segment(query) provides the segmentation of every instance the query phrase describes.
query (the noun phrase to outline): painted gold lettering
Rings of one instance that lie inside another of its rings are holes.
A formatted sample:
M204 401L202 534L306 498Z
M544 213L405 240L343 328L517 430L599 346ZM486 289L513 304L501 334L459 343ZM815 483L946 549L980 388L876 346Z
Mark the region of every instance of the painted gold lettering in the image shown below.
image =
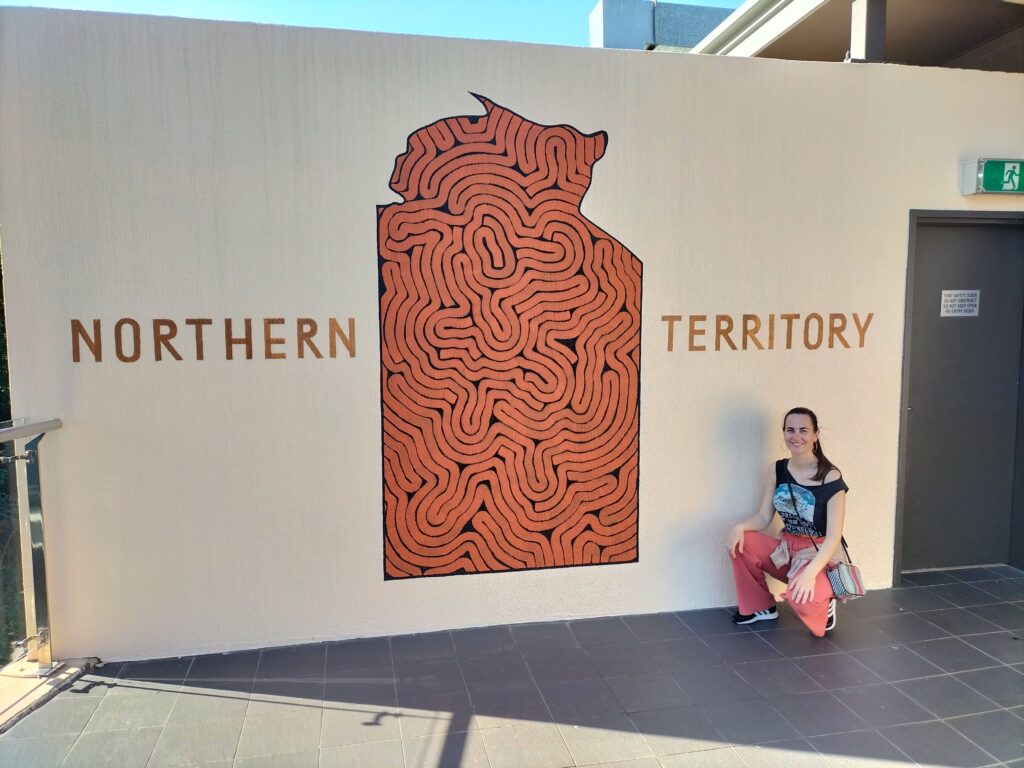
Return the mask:
M285 343L284 337L276 337L272 336L272 326L277 325L283 325L285 321L284 318L277 318L264 318L263 322L264 338L264 355L265 359L286 359L286 353L282 351L274 351L274 347Z
M707 315L689 315L689 322L688 347L689 351L706 351L706 346L703 342L698 345L696 342L696 336L703 336L707 333L703 327L697 329L697 323L703 324L707 319Z
M128 318L122 318L116 322L114 329L115 353L120 361L129 363L138 361L141 355L141 330L139 324L134 319ZM127 326L131 330L132 348L131 354L126 354L122 330Z
M182 360L181 356L171 343L171 340L175 338L178 330L177 325L173 320L167 319L155 319L152 321L153 331L155 360L160 362L163 358L163 349L165 349L177 360Z
M194 327L195 337L196 360L204 360L204 344L203 327L212 325L212 319L208 318L186 318L184 323Z
M244 337L233 337L233 324L231 318L225 318L225 339L226 359L230 360L234 360L234 353L233 346L240 344L244 344L245 348L245 359L252 359L252 322L250 318L244 318Z
M865 345L865 339L868 328L873 318L873 313L868 313L865 318L862 325L859 315L857 313L853 313L853 318L859 337L859 347L863 348Z
M298 358L305 358L305 348L307 345L315 357L319 359L323 357L313 341L313 337L316 335L318 326L315 320L311 318L297 318L297 346Z
M102 362L102 356L101 321L95 318L92 322L93 328L93 334L91 338L86 331L82 322L76 319L71 319L72 345L72 361L78 363L81 359L80 342L84 341L86 346L92 354L95 362Z
M336 343L339 338L347 350L350 358L355 358L356 352L355 319L350 317L347 322L348 330L347 334L343 332L339 323L335 318L329 318L329 354L332 359L336 357L337 346Z
M829 316L829 338L828 347L832 349L837 338L843 347L849 348L850 346L843 335L843 331L846 327L847 321L845 314L839 313L831 313Z
M721 342L723 338L728 345L732 350L738 350L730 335L733 328L733 321L731 316L727 315L716 315L715 351L720 351L721 347Z
M792 314L784 314L780 315L780 319L786 323L786 349L792 349L792 330L794 321L800 318L799 314L790 313Z
M768 319L768 349L773 351L774 347L775 323L775 314L769 314Z
M758 339L756 335L762 325L760 319L757 315L749 314L742 315L743 330L742 347L745 351L748 347L748 339L759 351L764 349L762 344Z
M819 348L823 340L824 332L824 322L822 316L816 313L811 313L805 318L803 335L804 341L804 346L808 349L814 350ZM813 342L811 340L811 328L812 320L817 326L816 336Z
M669 323L669 351L672 352L676 345L676 325L684 316L680 314L662 314L662 323Z

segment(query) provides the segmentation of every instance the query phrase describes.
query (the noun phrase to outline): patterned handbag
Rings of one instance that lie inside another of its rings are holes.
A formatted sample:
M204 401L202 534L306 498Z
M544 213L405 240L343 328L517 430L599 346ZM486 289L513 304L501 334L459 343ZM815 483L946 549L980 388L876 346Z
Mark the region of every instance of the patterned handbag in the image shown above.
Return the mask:
M866 591L860 569L852 563L845 538L841 536L841 544L847 561L829 562L824 569L836 599L844 601L864 596ZM797 508L795 497L791 484L787 483L794 509ZM817 551L820 551L813 537L811 537L812 543Z

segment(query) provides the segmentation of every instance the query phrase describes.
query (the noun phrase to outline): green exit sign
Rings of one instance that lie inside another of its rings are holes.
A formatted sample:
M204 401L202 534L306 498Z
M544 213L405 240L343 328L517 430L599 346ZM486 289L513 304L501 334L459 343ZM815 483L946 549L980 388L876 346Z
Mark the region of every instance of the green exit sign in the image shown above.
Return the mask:
M1024 169L1024 159L978 159L965 162L962 167L961 184L961 191L963 195L986 194L1024 194L1024 184L1022 184L1021 174Z

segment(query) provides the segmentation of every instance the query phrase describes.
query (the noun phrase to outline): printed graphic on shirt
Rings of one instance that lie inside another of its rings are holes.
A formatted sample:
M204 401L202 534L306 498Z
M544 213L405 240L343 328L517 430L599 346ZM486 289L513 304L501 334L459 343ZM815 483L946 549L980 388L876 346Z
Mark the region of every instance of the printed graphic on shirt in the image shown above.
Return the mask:
M780 484L776 489L774 497L774 506L781 516L788 531L801 534L818 535L813 528L813 522L815 506L815 497L811 491L798 485ZM793 504L794 498L796 502L796 510ZM790 493L792 487L792 498Z

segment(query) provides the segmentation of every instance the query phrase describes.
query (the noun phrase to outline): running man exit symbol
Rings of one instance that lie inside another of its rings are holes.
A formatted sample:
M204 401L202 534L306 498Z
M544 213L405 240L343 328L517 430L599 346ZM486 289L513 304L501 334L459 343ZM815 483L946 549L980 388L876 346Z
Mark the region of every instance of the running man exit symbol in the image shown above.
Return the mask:
M1024 160L1018 159L975 159L963 163L961 177L961 193L965 195L984 194L1024 194L1024 188L1021 183L1021 172Z

